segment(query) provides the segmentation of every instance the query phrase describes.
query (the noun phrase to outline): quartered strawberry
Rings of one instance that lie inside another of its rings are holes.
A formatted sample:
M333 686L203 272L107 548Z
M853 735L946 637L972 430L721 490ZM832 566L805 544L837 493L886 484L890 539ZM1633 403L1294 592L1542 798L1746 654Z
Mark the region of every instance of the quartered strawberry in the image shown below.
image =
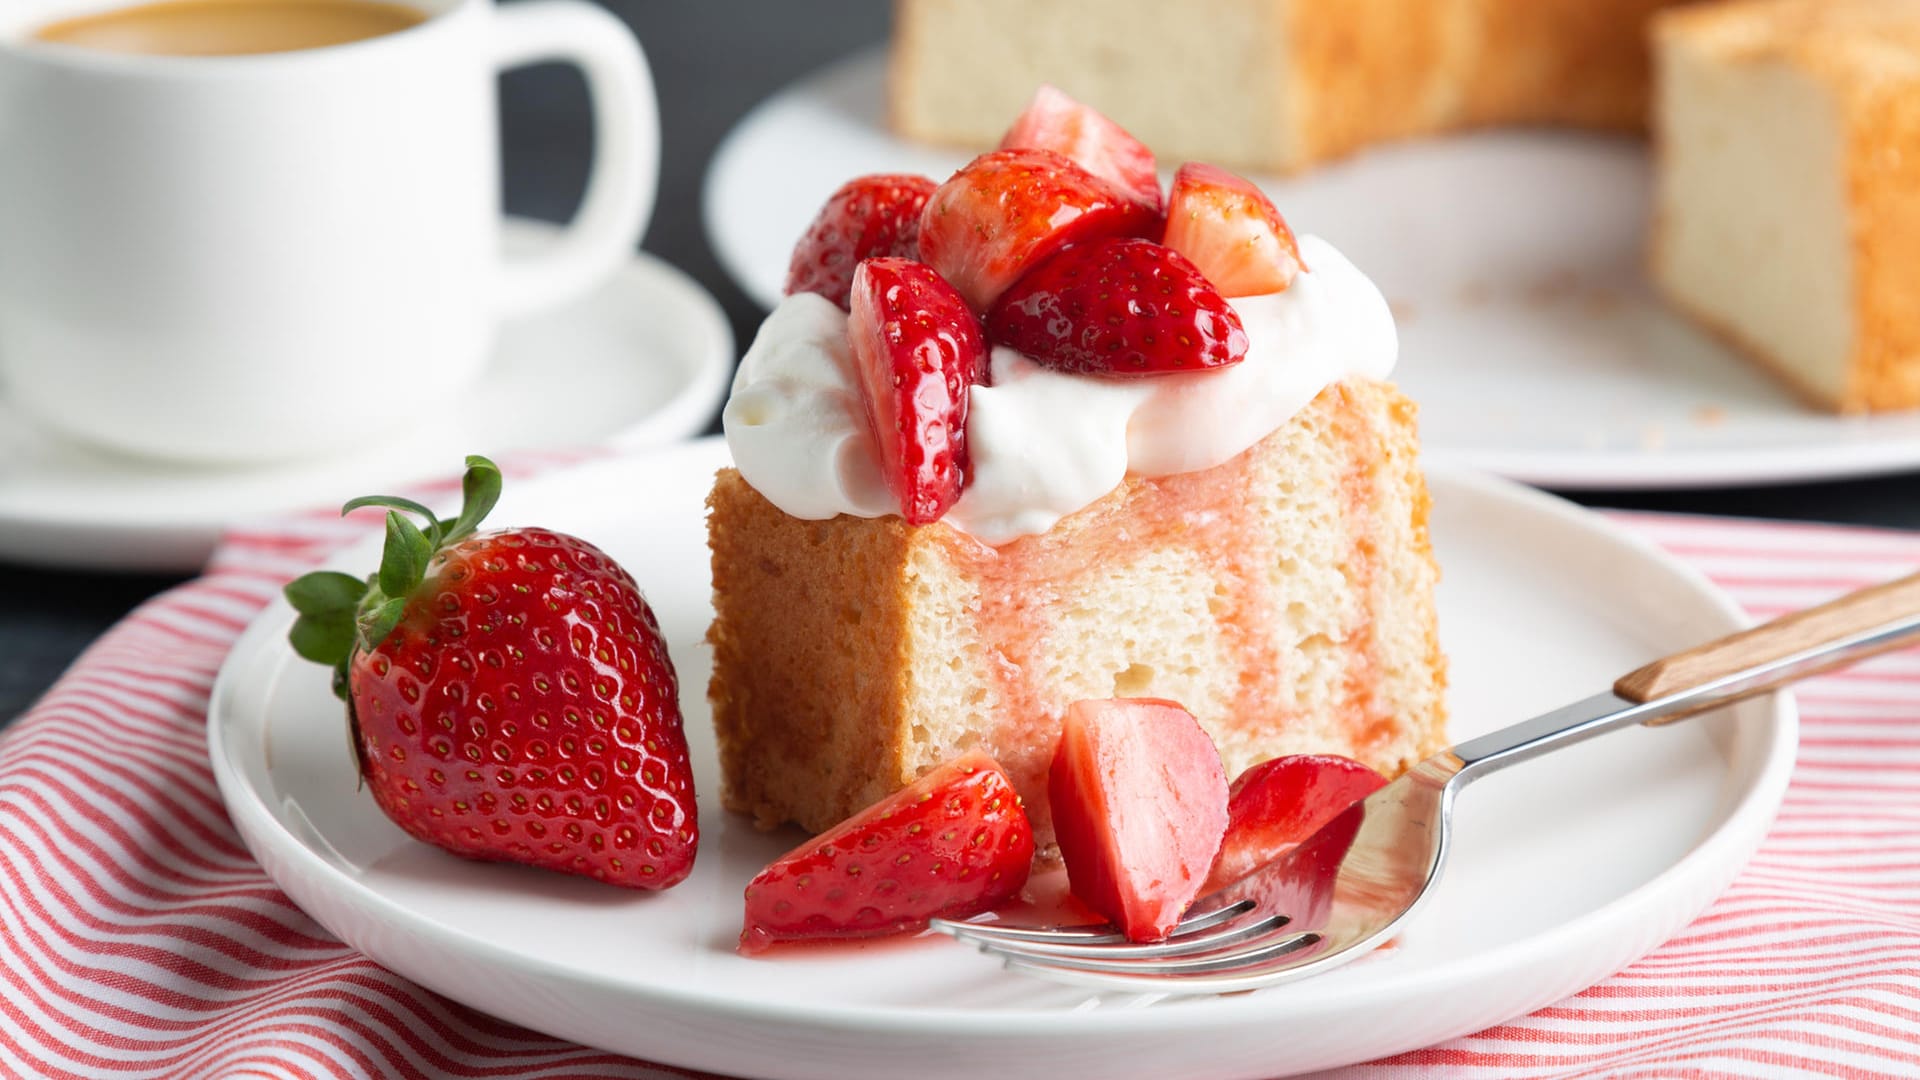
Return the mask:
M1234 781L1229 794L1227 832L1202 893L1209 893L1234 881L1291 849L1354 804L1385 785L1387 780L1368 766L1354 760L1336 755L1296 755L1272 759L1249 768Z
M1261 865L1253 872L1216 888L1210 881L1202 896L1212 895L1220 906L1250 899L1262 910L1287 914L1294 925L1305 927L1324 925L1330 916L1340 878L1338 872L1366 820L1366 803L1358 802L1336 812L1300 842Z
M976 158L938 188L928 200L920 223L920 257L939 271L977 311L984 311L1028 268L1066 244L1119 235L1145 235L1160 228L1158 215L1058 153L1047 150L998 150Z
M985 319L990 341L1013 348L1043 365L1070 372L1117 377L1147 376L1212 369L1240 362L1249 343L1238 315L1192 263L1167 247L1137 238L1111 238L1070 247L1035 267L1000 297Z
M988 380L988 352L977 320L958 293L930 267L904 258L877 258L862 262L854 274L848 331L855 371L876 443L881 469L909 524L936 522L960 497L969 465L965 439L969 386Z
M1163 940L1201 890L1227 824L1227 781L1213 742L1189 712L1176 703L1152 698L1078 702L1068 708L1050 772L1048 792L1057 838L1074 896L1115 923L1134 942Z
M851 179L831 195L793 251L783 295L805 292L819 293L847 309L854 270L863 259L888 256L917 258L920 215L936 184L926 177L909 174L874 174Z
M674 670L655 617L629 574L593 544L535 527L475 533L500 492L501 474L486 458L468 457L464 506L455 521L440 521L416 502L384 495L353 500L345 508L388 507L385 554L378 572L365 580L332 571L309 574L288 585L286 595L300 615L289 636L299 655L335 668L335 692L343 696L363 782L386 815L410 835L466 857L517 862L649 890L672 886L690 873L699 841L694 790Z
M964 918L990 909L1012 898L1027 880L1034 851L1033 834L1020 800L1002 769L986 754L975 750L928 773L918 781L799 846L761 871L746 887L744 925L738 950L751 955L781 941L864 938L920 929L933 917Z
M1000 142L999 150L1040 149L1058 152L1157 214L1162 211L1163 202L1153 153L1116 123L1051 85L1042 85Z
M1224 297L1232 298L1284 291L1304 268L1293 233L1269 198L1254 184L1224 169L1200 163L1186 163L1177 172L1170 192L1164 243L1189 258Z

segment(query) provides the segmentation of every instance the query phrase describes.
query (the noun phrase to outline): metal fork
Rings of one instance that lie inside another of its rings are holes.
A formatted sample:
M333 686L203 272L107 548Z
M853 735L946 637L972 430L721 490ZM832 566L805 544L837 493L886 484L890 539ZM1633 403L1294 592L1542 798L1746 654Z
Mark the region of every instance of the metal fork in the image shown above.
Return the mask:
M1007 926L990 922L935 920L932 927L1002 959L1010 969L1072 984L1164 994L1209 994L1251 990L1307 977L1349 962L1384 943L1433 890L1447 857L1454 799L1472 781L1519 762L1634 724L1657 725L1700 714L1906 643L1920 634L1920 574L1864 590L1653 662L1619 679L1611 690L1436 754L1336 818L1291 851L1196 903L1166 941L1134 945L1109 926Z

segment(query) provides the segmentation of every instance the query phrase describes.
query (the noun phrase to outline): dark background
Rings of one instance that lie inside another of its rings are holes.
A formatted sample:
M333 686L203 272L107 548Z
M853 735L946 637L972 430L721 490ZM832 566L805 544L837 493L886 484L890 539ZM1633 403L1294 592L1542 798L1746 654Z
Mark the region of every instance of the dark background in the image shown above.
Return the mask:
M724 276L702 233L700 189L709 158L726 132L752 106L790 81L850 51L879 42L886 36L889 5L883 0L841 0L832 4L750 0L599 0L636 28L651 61L662 111L663 160L659 203L643 247L688 272L717 297L731 319L736 339L744 349L763 313ZM146 598L178 581L169 577L59 572L0 563L0 724L24 710L93 638ZM554 68L513 72L503 83L506 203L512 213L558 220L569 218L582 189L590 152L589 115L582 81L571 71ZM1595 505L1907 526L1920 525L1920 484L1911 476L1817 485L1664 493L1582 493L1575 498Z

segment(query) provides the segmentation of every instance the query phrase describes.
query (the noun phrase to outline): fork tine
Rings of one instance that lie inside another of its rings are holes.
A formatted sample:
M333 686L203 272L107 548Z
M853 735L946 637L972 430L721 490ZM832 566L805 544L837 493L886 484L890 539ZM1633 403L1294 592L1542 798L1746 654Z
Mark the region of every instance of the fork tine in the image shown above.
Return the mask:
M1002 957L1007 967L1034 971L1061 970L1129 976L1177 978L1181 976L1216 975L1266 963L1280 957L1318 943L1323 938L1318 932L1305 931L1283 934L1279 937L1229 951L1167 958L1102 959L1078 956L1043 956L1013 953L984 945L982 950Z
M1130 944L1125 937L1108 926L1087 925L1074 927L1028 928L941 919L935 918L930 923L932 929L973 943L1031 943L1082 946ZM1184 920L1169 934L1169 941L1209 930L1221 924L1235 920L1256 906L1250 899L1241 901Z
M1050 940L1004 941L984 942L965 934L954 935L960 940L976 944L984 950L998 955L1040 958L1067 957L1116 959L1125 958L1163 958L1219 951L1267 936L1290 921L1286 915L1275 915L1252 920L1222 921L1206 930L1150 943L1091 944L1080 942Z
M929 921L931 928L959 939L983 943L1068 942L1084 945L1107 943L1126 943L1125 936L1109 927L1092 925L1075 927L1031 928L995 925L991 923L976 923L935 918Z
M1176 925L1169 935L1169 940L1178 939L1209 930L1218 925L1236 920L1242 915L1253 910L1256 905L1252 899L1244 899L1200 915L1188 916Z

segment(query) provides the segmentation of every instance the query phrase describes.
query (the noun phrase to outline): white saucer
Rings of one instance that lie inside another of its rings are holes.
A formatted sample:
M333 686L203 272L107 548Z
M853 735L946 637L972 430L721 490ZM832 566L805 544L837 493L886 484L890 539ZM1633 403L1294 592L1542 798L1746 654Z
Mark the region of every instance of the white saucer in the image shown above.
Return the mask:
M336 457L260 467L200 467L136 459L71 443L31 425L0 399L0 560L97 569L191 571L202 565L226 525L278 512L339 504L348 498L458 471L467 453L497 455L596 446L637 447L698 435L712 420L726 391L735 354L730 326L713 298L688 276L648 254L642 253L592 293L550 311L502 327L492 366L462 401L422 402L418 427L392 443ZM541 222L509 220L504 238L509 250L535 247L557 230Z
M1724 346L1663 307L1641 273L1650 181L1645 147L1634 140L1517 130L1385 147L1290 180L1262 180L1296 230L1317 233L1341 247L1395 301L1403 343L1397 379L1420 404L1427 458L1561 488L1721 486L1864 475L1920 467L1920 414L1844 419L1810 411ZM944 179L968 155L900 140L883 127L883 57L863 53L801 80L749 112L723 143L708 174L704 206L708 230L719 258L749 295L768 307L778 302L792 244L832 189L861 172L910 171Z
M1458 847L1439 891L1388 951L1304 983L1248 995L1180 1001L1086 992L1020 977L948 939L916 939L752 961L734 954L746 881L798 837L763 833L718 807L717 765L705 693L711 659L702 641L711 616L704 499L726 448L711 439L567 470L509 487L494 520L564 528L601 544L635 574L659 615L678 672L700 799L702 845L693 875L671 891L650 896L526 868L469 862L410 840L358 788L326 671L294 658L284 640L293 613L278 601L237 642L211 695L208 729L213 767L235 826L272 878L320 924L385 966L452 998L540 1031L666 1063L740 1076L830 1078L964 1077L1259 1078L1350 1063L1433 1043L1529 1012L1602 979L1677 932L1722 891L1758 845L1784 792L1796 746L1796 712L1784 695L1683 725L1621 732L1488 778L1460 798ZM1585 695L1647 659L1740 626L1737 609L1697 574L1595 515L1515 485L1458 473L1436 473L1431 534L1445 574L1439 600L1442 640L1451 662L1451 736L1466 739ZM377 559L377 541L338 563L359 573ZM615 493L646 490L646 514Z

